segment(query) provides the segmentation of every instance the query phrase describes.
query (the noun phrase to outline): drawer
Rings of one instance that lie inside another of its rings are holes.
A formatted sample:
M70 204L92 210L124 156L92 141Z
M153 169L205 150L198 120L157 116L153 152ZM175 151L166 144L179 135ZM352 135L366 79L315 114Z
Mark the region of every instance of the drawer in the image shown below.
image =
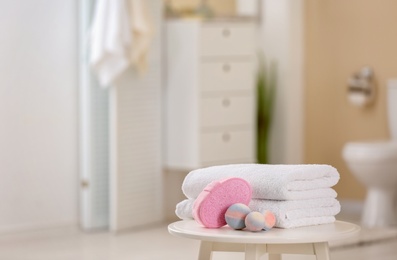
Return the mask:
M231 96L225 95L221 97L202 97L200 101L200 112L201 126L204 127L222 126L233 125L253 125L254 120L255 110L254 95L240 96Z
M220 61L206 62L202 61L200 65L200 89L203 91L233 90L246 90L254 88L254 63L251 61Z
M253 55L255 47L254 40L255 30L254 32L255 25L247 23L248 24L232 24L234 23L223 24L206 24L201 27L200 48L200 56L217 56L232 55L236 56L249 55Z
M203 164L220 161L224 162L236 160L240 159L253 160L255 152L254 154L255 149L254 144L254 133L253 129L249 130L242 130L211 132L201 133L200 148L200 160Z

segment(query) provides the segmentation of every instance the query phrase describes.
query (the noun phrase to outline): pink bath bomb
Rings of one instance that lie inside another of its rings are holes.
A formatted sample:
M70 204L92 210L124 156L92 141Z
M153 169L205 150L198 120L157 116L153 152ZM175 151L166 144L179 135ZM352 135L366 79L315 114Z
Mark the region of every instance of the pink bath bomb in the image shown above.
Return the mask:
M269 230L274 227L274 226L276 222L276 218L274 214L270 211L269 210L265 210L261 212L264 217L265 223L264 230Z

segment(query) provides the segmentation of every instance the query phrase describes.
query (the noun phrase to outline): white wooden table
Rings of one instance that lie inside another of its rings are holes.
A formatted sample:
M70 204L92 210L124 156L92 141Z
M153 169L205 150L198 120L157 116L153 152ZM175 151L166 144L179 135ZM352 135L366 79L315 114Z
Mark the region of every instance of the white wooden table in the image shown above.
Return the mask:
M284 229L274 228L269 231L259 232L254 232L234 230L227 226L217 229L210 229L202 227L193 220L173 222L168 227L168 231L173 235L185 238L201 240L198 260L210 260L213 251L236 252L245 252L245 260L251 260L258 259L264 254L269 254L269 260L280 260L282 254L302 254L315 255L318 260L329 260L329 250L328 243L329 241L345 239L357 235L360 229L359 226L347 222L337 221L335 223L289 229Z

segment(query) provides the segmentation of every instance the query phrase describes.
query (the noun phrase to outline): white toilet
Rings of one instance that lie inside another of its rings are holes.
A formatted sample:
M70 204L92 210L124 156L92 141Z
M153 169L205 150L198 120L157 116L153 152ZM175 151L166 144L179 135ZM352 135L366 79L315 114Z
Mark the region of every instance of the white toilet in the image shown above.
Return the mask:
M367 187L367 194L362 217L362 225L366 227L384 227L397 225L397 79L388 81L388 114L390 134L392 139L390 141L358 142L351 142L346 144L343 149L343 157L352 173Z

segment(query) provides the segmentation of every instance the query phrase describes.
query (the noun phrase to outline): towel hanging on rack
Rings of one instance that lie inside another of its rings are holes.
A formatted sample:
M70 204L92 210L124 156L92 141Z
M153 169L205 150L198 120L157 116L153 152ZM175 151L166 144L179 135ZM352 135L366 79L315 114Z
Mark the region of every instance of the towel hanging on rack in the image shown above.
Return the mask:
M143 0L98 0L95 10L90 36L90 62L98 78L99 82L103 87L107 87L113 84L117 79L131 64L140 72L146 71L146 59L153 32L147 9Z
M143 73L147 70L147 57L150 45L153 35L153 26L150 19L147 7L145 5L145 0L129 0L130 5L131 23L133 38L131 53L131 62L138 72Z

